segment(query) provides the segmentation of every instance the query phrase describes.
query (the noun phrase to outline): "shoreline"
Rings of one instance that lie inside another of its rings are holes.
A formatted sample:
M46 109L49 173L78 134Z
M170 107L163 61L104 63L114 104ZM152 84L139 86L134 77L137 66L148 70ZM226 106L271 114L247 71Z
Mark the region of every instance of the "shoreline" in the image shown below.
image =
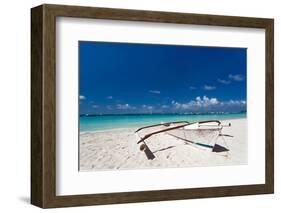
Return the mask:
M89 133L89 134L94 133L106 132L117 131L125 130L130 129L134 129L132 128L136 129L140 127L124 127L122 128L118 128L108 129L100 130L84 131L80 131L79 134L81 135Z
M136 143L137 139L134 132L137 127L111 129L105 130L80 133L80 148L79 171L83 172L96 171L128 170L133 169L149 169L172 168L182 168L186 167L213 166L246 165L248 160L247 155L248 144L247 143L247 118L239 118L235 119L222 120L224 122L230 122L232 127L223 128L223 133L234 137L225 138L226 144L221 141L217 143L220 147L224 147L228 150L220 153L204 150L174 137L170 134L160 134L146 141L150 149L155 156L154 160L149 160L143 151L140 151L139 147Z

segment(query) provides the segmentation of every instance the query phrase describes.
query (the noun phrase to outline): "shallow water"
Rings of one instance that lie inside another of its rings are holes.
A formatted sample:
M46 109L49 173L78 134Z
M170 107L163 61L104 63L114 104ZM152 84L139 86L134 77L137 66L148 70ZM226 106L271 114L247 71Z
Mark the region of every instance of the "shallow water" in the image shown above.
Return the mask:
M188 121L190 122L206 120L225 120L241 118L246 118L246 113L233 113L229 114L191 114L193 115L187 114L148 114L142 115L144 114L138 115L108 115L86 116L80 116L79 120L80 124L80 132L89 131L103 130L119 128L123 128L138 127L142 126L155 124L163 122L180 121Z

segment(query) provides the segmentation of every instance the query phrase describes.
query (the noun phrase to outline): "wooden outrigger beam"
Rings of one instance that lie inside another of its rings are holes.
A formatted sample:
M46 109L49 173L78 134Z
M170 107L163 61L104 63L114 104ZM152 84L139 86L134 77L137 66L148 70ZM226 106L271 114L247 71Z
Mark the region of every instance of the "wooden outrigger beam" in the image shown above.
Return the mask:
M219 120L208 120L206 121L202 121L196 122L200 124L208 123L212 123L213 122L218 123L219 126L221 123Z
M192 123L187 123L189 124L186 124L174 127L169 128L162 130L156 131L148 134L141 138L137 143L138 144L142 142L148 138L156 134L158 134L164 132L169 131L180 128L184 127L191 124Z
M174 122L169 122L158 124L146 126L140 128L135 131L135 133L139 132L139 131L144 129L158 126L162 126L163 124L163 126L172 124L183 123L189 124L191 122L183 121L176 121Z

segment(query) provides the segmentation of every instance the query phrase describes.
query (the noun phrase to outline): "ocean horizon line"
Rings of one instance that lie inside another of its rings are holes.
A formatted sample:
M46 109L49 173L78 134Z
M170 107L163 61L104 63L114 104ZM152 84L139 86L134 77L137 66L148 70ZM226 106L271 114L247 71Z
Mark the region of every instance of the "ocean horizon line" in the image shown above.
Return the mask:
M78 115L81 117L86 117L103 116L135 116L152 115L214 115L239 114L245 114L248 112L246 111L242 111L238 112L202 112L180 113L117 113L104 113L106 114L101 113L97 114L98 113L91 114L85 113Z

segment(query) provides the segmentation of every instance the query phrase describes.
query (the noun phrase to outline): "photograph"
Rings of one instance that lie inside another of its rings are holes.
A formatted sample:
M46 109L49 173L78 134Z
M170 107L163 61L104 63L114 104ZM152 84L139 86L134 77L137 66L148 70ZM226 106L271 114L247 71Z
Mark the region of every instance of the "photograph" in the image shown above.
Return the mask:
M41 208L53 208L193 199L268 194L274 194L274 18L266 18L257 14L247 16L239 13L220 15L214 7L205 13L190 13L186 10L181 11L166 9L147 10L143 7L134 9L130 7L103 7L71 5L43 4L31 8L30 31L31 38L30 71L30 141L30 185L28 189L31 204Z
M88 41L79 41L79 171L95 171L133 169L155 169L218 166L247 165L247 48L154 44L103 42Z

